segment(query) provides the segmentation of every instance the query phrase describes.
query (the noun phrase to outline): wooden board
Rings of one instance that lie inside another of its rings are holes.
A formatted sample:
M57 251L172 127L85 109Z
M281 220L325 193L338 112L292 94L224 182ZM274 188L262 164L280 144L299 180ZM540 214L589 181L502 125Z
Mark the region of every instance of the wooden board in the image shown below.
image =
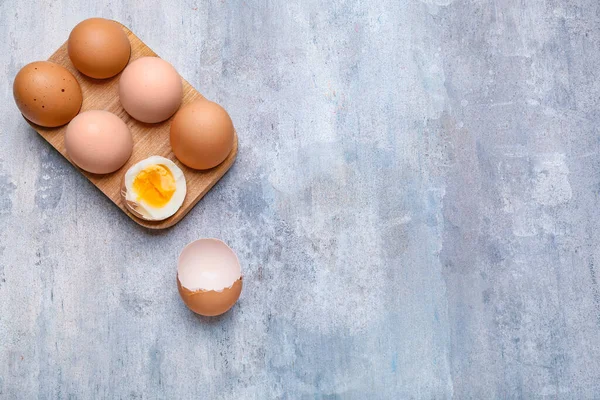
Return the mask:
M132 133L134 144L132 156L124 166L116 172L105 175L97 175L81 170L72 163L67 154L64 143L64 135L67 125L56 128L47 128L36 125L28 121L32 127L135 222L150 229L163 229L172 226L181 220L193 207L218 181L231 167L236 157L238 146L236 133L232 151L223 163L211 170L199 171L188 168L176 159L170 147L169 134L171 118L159 124L148 124L137 121L128 115L120 104L118 93L118 85L120 74L112 78L103 80L94 79L84 76L76 70L69 59L66 42L47 60L66 67L75 77L81 86L83 97L81 112L94 109L110 111L120 117L127 125ZM152 155L159 155L170 159L182 169L186 178L187 192L183 205L175 214L166 220L155 222L145 221L134 216L126 207L121 195L121 189L124 175L130 166ZM140 57L157 55L127 28L123 26L131 44L131 55L130 62ZM204 97L183 78L183 105Z

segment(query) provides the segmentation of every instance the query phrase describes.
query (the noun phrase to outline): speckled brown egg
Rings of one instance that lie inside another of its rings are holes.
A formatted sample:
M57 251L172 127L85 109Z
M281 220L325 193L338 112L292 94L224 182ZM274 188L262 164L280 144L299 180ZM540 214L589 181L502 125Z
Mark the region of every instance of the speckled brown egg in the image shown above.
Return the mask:
M100 18L90 18L79 23L71 32L68 41L68 54L74 66L83 74L96 79L103 79L113 77L123 70L129 61L131 50L129 39L120 25L116 21Z
M23 116L33 123L46 127L56 127L66 124L78 114L82 104L82 92L79 84L73 75L64 67L47 61L41 61L28 64L19 71L15 78L13 86L13 94L16 103Z

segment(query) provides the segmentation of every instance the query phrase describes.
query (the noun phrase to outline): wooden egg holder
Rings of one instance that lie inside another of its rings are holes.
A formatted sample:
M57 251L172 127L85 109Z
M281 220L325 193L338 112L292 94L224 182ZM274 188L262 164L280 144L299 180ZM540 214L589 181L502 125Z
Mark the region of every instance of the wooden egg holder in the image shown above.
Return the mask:
M134 144L132 155L125 165L114 173L103 175L96 175L80 169L70 160L66 152L64 141L65 126L54 128L41 127L28 121L33 128L125 213L138 224L151 229L164 229L172 226L181 220L194 206L219 180L229 170L236 158L238 149L238 139L235 133L233 149L226 159L217 167L204 171L194 170L185 166L176 159L170 147L170 124L172 117L165 121L157 124L149 124L138 121L129 116L120 104L118 92L118 85L120 74L112 78L100 80L87 77L76 70L69 58L66 41L48 60L66 68L75 76L82 90L83 102L80 112L96 109L109 111L120 117L130 129ZM186 179L187 191L183 205L173 216L161 221L146 221L135 216L126 208L121 192L124 174L134 164L153 155L163 156L171 160L182 169ZM122 26L128 37L131 45L131 53L130 62L144 56L158 56L152 50L126 27ZM183 87L183 105L204 97L182 77Z

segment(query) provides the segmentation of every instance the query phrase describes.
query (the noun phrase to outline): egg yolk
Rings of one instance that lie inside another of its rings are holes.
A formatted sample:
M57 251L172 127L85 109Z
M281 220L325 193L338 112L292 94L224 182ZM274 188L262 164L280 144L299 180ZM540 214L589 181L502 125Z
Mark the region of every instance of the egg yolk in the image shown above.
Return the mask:
M176 189L176 185L175 180L170 170L165 165L152 165L143 169L135 178L133 184L133 188L137 196L138 201L142 200L152 207L163 207L170 201Z

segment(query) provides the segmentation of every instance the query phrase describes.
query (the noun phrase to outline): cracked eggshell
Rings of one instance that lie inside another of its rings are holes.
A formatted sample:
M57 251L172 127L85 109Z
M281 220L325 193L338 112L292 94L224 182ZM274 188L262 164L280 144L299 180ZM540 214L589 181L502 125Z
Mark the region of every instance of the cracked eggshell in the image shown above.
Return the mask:
M193 242L185 247L179 257L177 269L177 281L179 293L186 306L196 313L205 316L215 316L225 313L237 302L242 290L242 280L241 269L238 258L231 248L219 239L201 239Z

